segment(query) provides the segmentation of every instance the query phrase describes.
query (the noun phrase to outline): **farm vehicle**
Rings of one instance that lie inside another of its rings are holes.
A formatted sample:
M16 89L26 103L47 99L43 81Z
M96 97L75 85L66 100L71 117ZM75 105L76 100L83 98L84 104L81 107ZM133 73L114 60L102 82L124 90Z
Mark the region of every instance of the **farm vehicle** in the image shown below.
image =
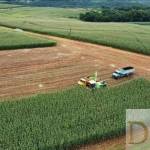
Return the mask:
M113 78L116 79L123 77L128 77L134 73L135 72L135 68L133 67L132 67L128 66L130 67L125 67L114 71L114 73L112 75Z
M97 78L97 72L95 72L95 75L86 77L84 78L80 78L80 80L78 82L79 85L87 87L91 89L93 89L102 88L107 86L107 84L105 80L103 81L98 81Z
M91 89L93 89L102 88L107 86L107 84L105 80L101 81L97 80L97 72L94 73L96 74L92 76L88 76L84 78L80 78L80 80L78 82L79 85L87 87ZM113 79L114 78L117 79L122 77L126 77L124 76L128 77L134 73L135 72L135 68L130 66L126 67L113 71L115 72L112 74Z

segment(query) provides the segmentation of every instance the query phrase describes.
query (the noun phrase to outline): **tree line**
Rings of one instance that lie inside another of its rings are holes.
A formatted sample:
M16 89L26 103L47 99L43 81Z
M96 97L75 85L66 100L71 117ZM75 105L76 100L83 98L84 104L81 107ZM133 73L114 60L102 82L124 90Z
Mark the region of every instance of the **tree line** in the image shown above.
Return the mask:
M85 13L81 13L79 17L80 19L80 20L92 22L149 22L150 20L150 6L133 6L131 7L127 6L123 6L115 8L113 8L105 7L105 6L100 9L97 9L89 11Z

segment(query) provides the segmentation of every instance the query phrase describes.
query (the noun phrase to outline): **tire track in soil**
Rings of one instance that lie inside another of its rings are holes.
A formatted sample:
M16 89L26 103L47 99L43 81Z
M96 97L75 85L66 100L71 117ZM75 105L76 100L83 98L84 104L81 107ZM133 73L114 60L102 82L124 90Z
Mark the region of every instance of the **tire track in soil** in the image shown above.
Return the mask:
M78 82L74 80L72 81L70 80L70 76L74 76L76 79L82 77L90 75L97 71L100 76L100 80L106 80L109 86L116 85L138 77L146 77L148 80L150 77L150 65L149 67L150 61L149 56L142 55L134 53L123 51L109 47L102 46L83 42L70 40L61 38L27 32L23 32L25 33L49 38L59 41L59 45L55 47L26 49L21 50L5 51L1 51L0 56L0 67L1 71L0 78L0 89L1 87L0 100L3 92L6 94L8 90L8 97L11 96L11 90L16 91L18 95L17 89L21 87L22 91L26 89L30 85L31 87L40 84L47 84L43 91L46 91L52 87L56 87L49 83L53 83L62 82L62 78L66 83L66 87L69 86L74 85ZM136 72L133 77L129 78L123 78L117 81L111 78L111 75L114 70L128 65L132 65L136 68ZM40 90L36 87L37 91Z

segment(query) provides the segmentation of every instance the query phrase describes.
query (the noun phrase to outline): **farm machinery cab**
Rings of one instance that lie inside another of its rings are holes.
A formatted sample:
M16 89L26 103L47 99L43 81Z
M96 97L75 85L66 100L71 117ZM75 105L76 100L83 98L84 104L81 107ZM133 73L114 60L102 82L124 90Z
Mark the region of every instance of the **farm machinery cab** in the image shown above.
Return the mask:
M79 85L89 87L87 88L93 89L102 88L107 86L107 85L106 81L97 81L97 74L96 72L94 76L90 76L83 78L81 78L78 82Z

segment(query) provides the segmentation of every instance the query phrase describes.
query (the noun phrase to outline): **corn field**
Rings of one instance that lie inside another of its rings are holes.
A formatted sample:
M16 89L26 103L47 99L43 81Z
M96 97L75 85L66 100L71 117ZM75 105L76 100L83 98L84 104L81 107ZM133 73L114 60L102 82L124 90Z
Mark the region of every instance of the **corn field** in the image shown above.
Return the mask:
M53 41L48 39L44 39L42 38L36 37L22 33L23 32L19 33L18 33L14 31L9 31L4 29L0 29L0 50L13 49L26 48L41 47L52 46L56 45L56 42Z
M120 135L125 134L125 115L126 109L139 108L137 109L143 108L142 109L150 107L150 82L144 79L137 79L130 82L120 86L111 88L101 89L91 92L83 87L76 87L69 89L63 91L44 94L40 94L36 96L32 97L24 98L17 100L11 100L0 102L0 111L1 109L0 118L0 149L3 150L30 150L28 149L37 150L64 150L68 148L74 148L92 142L101 141L119 136Z

